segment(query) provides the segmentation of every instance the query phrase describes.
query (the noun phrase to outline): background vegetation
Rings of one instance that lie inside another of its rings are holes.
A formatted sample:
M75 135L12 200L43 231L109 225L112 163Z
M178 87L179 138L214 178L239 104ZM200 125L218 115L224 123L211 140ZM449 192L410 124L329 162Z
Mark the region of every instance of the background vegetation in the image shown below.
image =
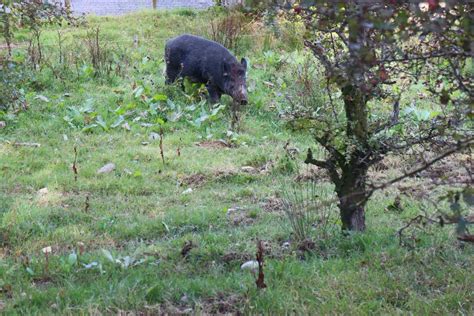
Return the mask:
M4 49L1 77L0 182L0 312L9 314L146 313L324 313L339 314L394 313L436 314L473 312L473 245L460 242L454 227L439 225L438 215L461 214L467 228L472 194L465 189L473 154L465 152L452 156L412 179L374 194L366 206L366 232L342 235L333 186L324 170L304 163L309 146L318 160L327 156L293 114L324 110L327 99L323 69L311 52L304 49L304 24L281 13L246 14L215 8L205 11L142 12L120 17L95 17L43 26L40 33L22 27L13 32L11 58ZM248 78L249 106L243 110L239 130L230 130L230 98L213 107L205 101L199 86L185 82L185 93L178 87L164 85L163 47L167 39L182 33L198 34L227 44L237 55L250 59ZM400 100L400 111L418 125L429 120L438 111L424 86L412 82ZM383 183L404 174L425 158L416 151L390 155L367 171L370 179ZM266 290L257 290L253 273L240 268L243 263L255 259L257 240L263 241ZM385 114L392 112L392 102L382 103Z

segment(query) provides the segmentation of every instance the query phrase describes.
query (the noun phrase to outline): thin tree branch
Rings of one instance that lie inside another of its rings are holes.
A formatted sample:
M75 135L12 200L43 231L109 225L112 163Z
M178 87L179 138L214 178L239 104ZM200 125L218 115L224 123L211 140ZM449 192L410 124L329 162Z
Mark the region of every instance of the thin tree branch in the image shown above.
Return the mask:
M467 140L458 142L455 147L447 151L441 155L427 162L422 166L400 176L380 185L373 187L367 194L366 200L372 196L374 192L379 190L384 189L400 181L413 176L420 172L425 170L436 163L457 152L474 144L474 138L470 138Z

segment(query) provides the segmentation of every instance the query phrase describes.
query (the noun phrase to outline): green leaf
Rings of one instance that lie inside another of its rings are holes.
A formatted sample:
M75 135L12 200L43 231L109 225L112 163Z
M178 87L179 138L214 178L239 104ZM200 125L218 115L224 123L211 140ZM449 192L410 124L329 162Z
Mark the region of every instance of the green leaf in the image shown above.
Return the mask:
M125 119L124 118L121 114L117 119L111 126L111 128L115 128L117 127L124 122Z
M96 119L96 123L103 128L104 131L107 131L108 129L106 122L104 121L101 115L98 115Z
M137 178L142 177L142 174L140 170L136 170L133 174L133 177Z
M163 294L166 293L165 289L163 284L157 284L149 289L147 292L145 297L147 301L151 303L158 302L160 301Z
M142 87L138 87L133 91L134 95L135 98L139 98L142 94L144 92L144 88Z
M165 95L161 94L157 94L153 96L152 100L155 101L167 101L168 99L169 98Z
M104 255L110 262L115 263L115 261L111 253L109 253L111 252L105 249L102 249L102 252Z
M126 109L121 107L118 107L115 111L116 114L118 115L122 115L126 113Z
M34 272L30 267L27 267L26 270L29 275L34 276L35 273Z
M74 253L71 253L68 257L68 264L71 265L75 265L77 262L77 254L73 252Z
M176 109L176 105L169 99L167 99L167 104L169 108L169 109L174 110Z
M82 132L87 132L92 130L99 125L95 124L90 124L86 126L82 129Z
M167 224L163 221L162 220L162 225L163 225L167 233L168 232L169 234L170 230Z
M165 123L165 122L162 118L158 117L157 117L155 121L155 123L159 124L160 125L164 125Z

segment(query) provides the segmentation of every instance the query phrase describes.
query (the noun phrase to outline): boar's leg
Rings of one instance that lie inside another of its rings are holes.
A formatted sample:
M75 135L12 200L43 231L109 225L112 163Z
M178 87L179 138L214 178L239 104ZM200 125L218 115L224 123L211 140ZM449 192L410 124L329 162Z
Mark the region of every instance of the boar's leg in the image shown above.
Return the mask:
M209 94L209 98L211 103L219 103L222 94L220 90L217 86L211 84L207 84L206 86Z

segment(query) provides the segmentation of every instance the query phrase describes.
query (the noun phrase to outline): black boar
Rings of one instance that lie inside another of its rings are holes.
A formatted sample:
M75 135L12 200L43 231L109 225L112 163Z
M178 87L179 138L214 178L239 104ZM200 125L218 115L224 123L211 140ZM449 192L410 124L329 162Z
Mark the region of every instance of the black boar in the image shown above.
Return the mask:
M247 61L243 57L240 63L237 60L226 48L218 43L196 36L184 34L167 41L165 48L166 74L166 83L172 83L179 77L183 78L186 77L193 82L204 83L207 88L211 102L215 103L219 102L222 94L230 95L234 101L240 104L247 104L246 72L247 68Z

